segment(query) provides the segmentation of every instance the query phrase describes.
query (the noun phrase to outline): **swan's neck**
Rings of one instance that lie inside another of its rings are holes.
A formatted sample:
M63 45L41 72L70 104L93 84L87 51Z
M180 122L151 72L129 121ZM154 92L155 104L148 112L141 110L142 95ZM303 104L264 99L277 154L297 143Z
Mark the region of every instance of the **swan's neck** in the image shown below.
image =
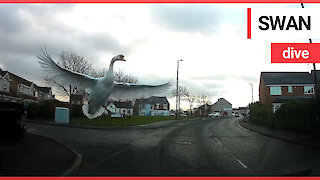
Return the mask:
M115 61L113 59L110 64L109 68L105 75L104 80L108 81L108 80L112 79L113 81L114 78L113 65Z
M112 60L109 67L108 71L112 71L113 73L113 66L115 61L113 60Z

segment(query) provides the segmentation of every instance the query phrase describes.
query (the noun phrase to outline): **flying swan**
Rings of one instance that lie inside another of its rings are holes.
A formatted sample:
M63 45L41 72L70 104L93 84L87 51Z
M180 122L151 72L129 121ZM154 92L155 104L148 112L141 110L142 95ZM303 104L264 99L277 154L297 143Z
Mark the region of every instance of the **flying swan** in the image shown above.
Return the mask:
M89 93L88 98L88 104L83 104L82 109L83 113L90 119L92 119L101 116L104 111L105 110L103 106L107 105L108 98L110 97L118 99L123 98L129 99L140 98L146 98L166 90L171 86L170 82L163 84L155 86L151 85L146 85L126 83L118 83L114 81L113 64L117 61L126 61L123 55L119 55L112 58L110 64L109 68L104 77L98 78L94 78L87 75L71 71L67 69L63 68L56 64L53 60L49 55L47 51L42 50L43 54L38 56L39 61L38 61L42 68L55 80L65 85L73 85Z

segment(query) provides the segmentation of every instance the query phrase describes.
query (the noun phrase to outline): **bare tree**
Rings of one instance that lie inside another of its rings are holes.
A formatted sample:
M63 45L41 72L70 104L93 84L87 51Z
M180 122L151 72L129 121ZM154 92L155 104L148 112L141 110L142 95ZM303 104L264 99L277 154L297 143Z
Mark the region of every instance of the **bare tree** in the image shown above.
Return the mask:
M184 98L189 104L189 109L192 114L192 109L193 105L197 98L197 97L195 94L191 94L189 90L187 88L186 94L185 92Z
M188 89L186 87L182 86L179 85L178 88L178 93L176 88L172 90L172 96L177 98L178 102L177 102L179 109L178 111L180 112L180 106L181 98L184 99L186 92L187 94Z
M139 83L138 77L134 76L130 74L126 74L122 72L124 71L121 71L119 68L119 70L115 72L114 77L115 77L115 81L119 83L135 83L135 84Z
M57 63L59 66L65 68L74 72L90 75L94 72L94 69L92 68L92 64L86 59L84 57L73 52L62 51L59 55L59 60Z
M92 70L91 75L91 76L96 78L103 77L104 77L107 70L105 67L104 69L103 69L99 71L98 71L94 69Z
M84 57L73 52L63 51L58 55L58 61L57 63L59 66L72 71L75 72L84 74L96 77L99 73L101 74L102 73L93 69L92 65L89 60L85 59ZM79 90L76 86L70 85L65 85L61 84L54 79L53 78L45 77L44 80L50 84L51 84L57 87L58 91L59 94L70 97L71 94L79 93L83 93L83 91Z
M207 104L211 104L211 96L202 94L197 96L196 97L196 102L200 105Z
M173 97L178 95L180 97L184 97L188 90L186 87L178 85L180 86L178 88L179 90L177 94L177 90L175 87L172 91L172 95Z

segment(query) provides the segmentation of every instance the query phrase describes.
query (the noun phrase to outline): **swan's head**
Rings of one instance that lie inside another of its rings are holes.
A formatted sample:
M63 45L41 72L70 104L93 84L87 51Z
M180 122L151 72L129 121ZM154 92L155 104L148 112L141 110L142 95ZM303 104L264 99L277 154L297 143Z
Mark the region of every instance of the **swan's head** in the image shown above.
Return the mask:
M118 61L127 61L124 59L124 55L120 55L122 54L119 55L112 58L112 60L113 62Z

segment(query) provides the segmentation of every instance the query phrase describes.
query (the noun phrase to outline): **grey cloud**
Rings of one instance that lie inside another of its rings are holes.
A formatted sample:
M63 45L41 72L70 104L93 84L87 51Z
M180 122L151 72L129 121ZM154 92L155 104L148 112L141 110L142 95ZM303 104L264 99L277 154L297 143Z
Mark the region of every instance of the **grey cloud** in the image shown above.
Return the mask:
M1 21L0 28L0 32L3 33L12 33L17 32L22 30L22 28L27 26L26 22L25 22L21 19L20 18L17 7L14 5L0 5L0 23Z
M167 28L185 32L201 32L205 33L212 32L216 31L219 27L222 17L219 12L219 9L214 6L216 5L208 4L170 4L168 5L157 5L152 7L152 11L154 20L161 25Z
M221 83L216 83L204 82L206 83L202 83L202 87L204 88L211 89L217 89L215 90L220 89L221 89L225 86Z
M37 20L42 20L42 22L47 22L48 24L50 23L50 19L49 18L53 15L58 14L61 12L69 10L75 5L69 4L62 4L58 5L52 4L46 4L42 5L38 4L29 5L13 4L1 4L0 7L0 20L1 24L0 28L0 32L5 33L10 33L10 34L19 32L24 31L32 26L32 25L24 16L23 12L29 12L31 13L33 17L37 18Z
M1 10L3 10L7 16L6 18L0 17L0 32L6 32L0 34L0 52L6 52L30 54L35 53L40 47L45 45L54 49L64 49L66 50L71 49L75 51L79 51L89 53L93 52L97 53L102 52L118 52L123 50L128 53L131 48L126 46L122 46L117 40L109 34L105 33L88 34L78 29L73 28L68 24L63 24L54 19L55 15L64 11L69 11L74 5L65 5L33 5L27 6L17 5L9 6L11 5L0 6L0 13L4 13ZM16 13L22 9L32 16L31 20L24 18ZM14 29L21 29L18 32ZM32 26L29 24L37 24Z
M212 96L212 97L217 95L221 92L224 91L224 85L221 83L209 83L211 82L206 83L202 83L198 84L194 82L196 81L188 80L184 79L183 81L182 79L180 85L187 87L192 94L199 95L207 95Z
M229 79L236 80L244 81L249 82L256 82L258 79L256 75L238 74L240 75L223 74L216 74L218 75L201 76L188 76L190 79L200 81L207 81L222 82Z
M47 47L51 55L55 57L61 50L72 51L81 55L87 58L98 58L102 52L114 54L120 53L129 54L132 50L134 46L123 46L111 35L107 33L101 33L89 34L79 29L74 28L68 24L63 24L54 18L57 13L71 10L74 5L62 5L0 5L0 60L2 65L2 69L7 70L18 75L21 75L31 81L41 81L43 72L38 63L36 56L41 53L40 47ZM24 18L17 12L22 10L26 13L27 12L29 18Z

